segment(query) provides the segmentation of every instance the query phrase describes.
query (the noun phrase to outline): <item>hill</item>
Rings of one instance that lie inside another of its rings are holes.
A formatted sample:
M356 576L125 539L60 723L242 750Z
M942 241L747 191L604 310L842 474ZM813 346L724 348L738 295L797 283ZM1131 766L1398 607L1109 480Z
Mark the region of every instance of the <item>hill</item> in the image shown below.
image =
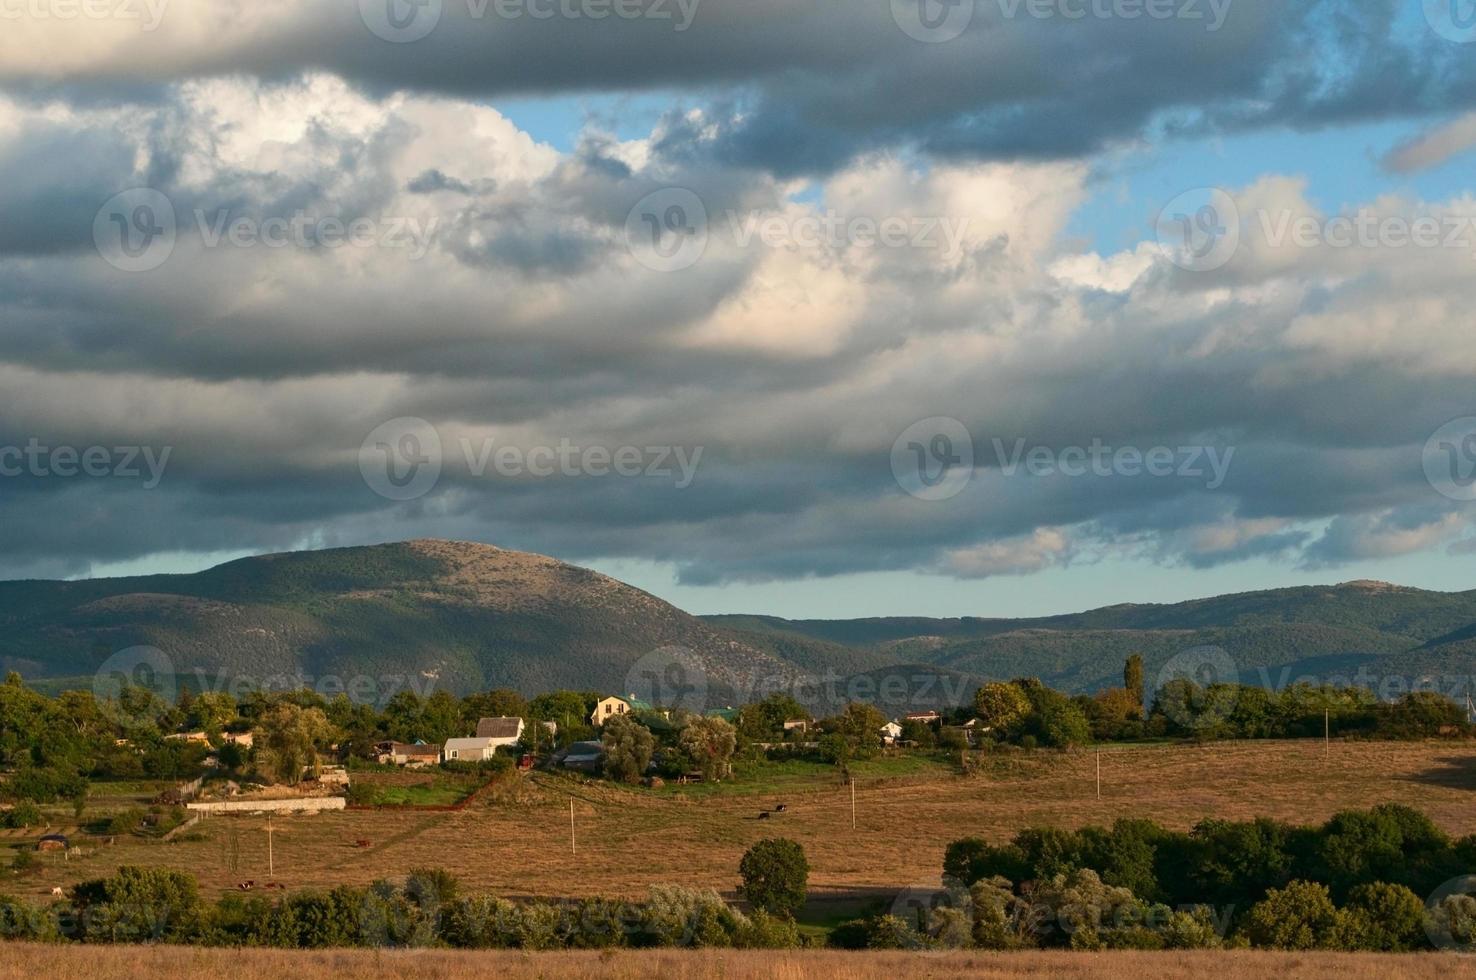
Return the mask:
M90 677L114 652L138 645L157 647L170 657L177 674L220 678L367 677L436 685L459 693L505 685L530 693L560 688L625 692L638 660L664 647L684 647L706 675L715 700L735 700L760 678L787 678L803 670L848 672L876 665L877 658L806 638L780 643L711 626L642 591L600 574L549 558L485 545L437 541L415 542L273 555L242 559L195 574L55 582L0 582L0 669L18 671L27 679Z
M1220 646L1234 659L1245 682L1279 687L1303 677L1324 680L1371 678L1375 687L1388 678L1395 686L1429 674L1442 679L1442 689L1454 688L1476 673L1476 592L1442 593L1362 580L1341 585L1257 591L1170 604L1122 604L1075 614L1019 619L892 617L838 621L785 619L762 616L711 616L710 624L796 640L807 638L885 653L899 661L920 663L992 679L1034 675L1061 689L1086 692L1119 682L1122 661L1130 652L1144 655L1150 683L1158 670L1179 652L1202 646Z
M695 617L637 588L556 559L479 544L425 540L252 557L196 573L65 582L0 582L0 670L14 670L45 687L86 684L111 655L133 646L156 647L169 656L177 672L210 685L238 679L375 677L381 686L432 685L459 693L507 685L530 694L557 688L624 692L673 646L707 678L709 704L735 703L806 678L819 678L817 711L891 683L899 708L966 701L960 693L981 680L1033 675L1067 691L1090 691L1119 681L1122 660L1133 651L1144 654L1149 682L1174 654L1199 646L1220 646L1236 661L1244 681L1278 687L1304 676L1414 679L1427 673L1460 680L1476 672L1476 592L1442 593L1371 582L1253 592L1170 604L1119 605L1068 615L1017 619L896 617L833 621L753 616Z

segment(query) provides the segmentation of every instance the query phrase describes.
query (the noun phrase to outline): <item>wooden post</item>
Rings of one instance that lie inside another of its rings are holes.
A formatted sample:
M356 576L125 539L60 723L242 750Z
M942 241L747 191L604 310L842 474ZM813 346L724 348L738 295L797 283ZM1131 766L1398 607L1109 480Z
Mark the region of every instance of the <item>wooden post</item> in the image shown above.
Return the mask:
M857 829L856 799L855 792L855 780L853 775L850 786L851 790L851 798L852 820L853 830Z
M577 853L575 833L575 809L574 800L571 796L570 803L570 820L571 842L571 854Z
M273 839L273 831L272 816L269 810L268 815L268 845L269 867L269 877L274 878L274 862Z
M1096 772L1096 795L1098 800L1102 799L1101 776L1101 751L1098 747L1095 752Z
M1325 707L1324 715L1325 755L1325 759L1330 759L1330 714L1329 709Z

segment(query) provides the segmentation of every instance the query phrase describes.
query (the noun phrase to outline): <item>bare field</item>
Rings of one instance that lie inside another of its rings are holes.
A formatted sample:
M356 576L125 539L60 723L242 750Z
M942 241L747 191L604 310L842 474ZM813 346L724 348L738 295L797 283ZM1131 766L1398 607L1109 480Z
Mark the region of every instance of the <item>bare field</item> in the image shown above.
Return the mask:
M282 951L199 949L176 947L52 947L8 944L0 961L0 980L83 975L92 980L133 980L142 975L234 980L241 976L292 976L298 980L348 976L402 980L495 976L509 980L578 977L620 980L654 977L688 980L885 980L900 976L924 978L1137 978L1146 977L1193 980L1212 974L1220 980L1258 980L1263 977L1318 978L1336 975L1344 980L1476 976L1476 962L1453 954L1404 955L1252 952L1113 953L952 953L695 951L555 952L551 953L418 951Z
M859 778L854 830L849 792L832 773L728 787L656 792L543 774L517 779L510 788L486 793L461 812L366 810L273 818L274 876L269 876L265 817L210 817L174 843L160 843L125 837L80 859L48 858L38 873L0 888L31 896L109 872L119 864L155 865L190 871L208 895L233 890L242 880L277 880L292 889L366 883L423 866L444 866L460 877L466 889L514 896L641 896L652 882L712 887L731 895L742 851L761 837L783 835L802 842L811 861L813 890L820 896L879 894L938 881L945 845L966 834L1002 841L1027 825L1077 826L1137 815L1181 830L1208 816L1242 818L1263 815L1301 822L1320 821L1340 809L1397 801L1420 808L1451 834L1476 833L1476 746L1459 743L1335 743L1326 761L1319 741L1113 748L1102 752L1103 798L1096 800L1093 752L1002 756L982 774L955 777L938 766L910 776ZM756 814L781 802L789 811L760 821ZM574 801L576 853L570 847L570 799Z

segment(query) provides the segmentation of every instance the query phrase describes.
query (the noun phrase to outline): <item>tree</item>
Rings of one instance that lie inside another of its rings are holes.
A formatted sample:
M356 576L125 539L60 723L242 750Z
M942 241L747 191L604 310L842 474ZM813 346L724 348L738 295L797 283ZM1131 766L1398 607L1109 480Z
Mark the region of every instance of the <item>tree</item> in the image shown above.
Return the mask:
M904 720L901 725L902 731L901 737L903 741L914 743L919 747L930 748L937 743L937 732L932 724L918 720Z
M1142 655L1134 653L1127 658L1124 668L1124 688L1134 699L1138 707L1140 715L1145 703L1143 661Z
M791 916L802 907L806 899L809 866L801 844L785 838L762 839L747 851L740 862L739 871L743 881L740 892L755 909L775 914Z
M1031 714L1025 719L1024 728L1027 733L1033 735L1044 745L1062 749L1077 745L1084 745L1090 741L1090 727L1085 715L1080 707L1070 699L1038 682L1023 684L1023 691L1031 706Z
M602 741L605 754L605 772L615 779L626 782L634 782L640 779L646 772L654 752L655 739L651 732L635 720L625 715L614 715L605 722L602 731Z
M1349 915L1349 942L1360 949L1389 952L1404 952L1422 947L1425 942L1425 904L1406 886L1377 882L1357 886L1351 892L1346 910Z
M678 748L702 773L704 780L717 780L726 775L729 763L736 747L736 732L732 725L720 718L695 717L681 730L678 737Z
M441 744L449 739L466 734L461 718L461 707L456 698L447 691L438 690L425 700L421 711L420 738L431 744Z
M786 693L772 693L762 700L744 706L740 711L737 722L738 731L747 739L754 741L774 741L784 738L784 722L794 719L810 720L811 715L796 699Z
M983 685L975 692L974 701L975 712L983 723L993 732L1003 733L1018 725L1030 711L1030 702L1017 684L996 682Z
M835 761L842 764L852 758L866 758L875 754L880 744L881 730L887 723L887 717L870 704L853 702L848 704L842 713L823 722L823 727L831 739L822 739L822 751Z
M317 708L303 708L291 703L280 703L263 714L254 744L257 768L265 775L277 782L292 785L298 785L307 769L316 769L318 765L318 748L332 740L333 730L323 711Z
M471 694L462 700L462 719L469 727L474 727L481 717L516 717L529 718L530 705L518 691L507 688L498 688L487 692Z
M1331 900L1327 887L1318 883L1299 880L1290 882L1285 888L1269 890L1264 900L1250 908L1241 930L1253 945L1260 947L1294 950L1330 949L1341 946L1345 926L1344 919Z

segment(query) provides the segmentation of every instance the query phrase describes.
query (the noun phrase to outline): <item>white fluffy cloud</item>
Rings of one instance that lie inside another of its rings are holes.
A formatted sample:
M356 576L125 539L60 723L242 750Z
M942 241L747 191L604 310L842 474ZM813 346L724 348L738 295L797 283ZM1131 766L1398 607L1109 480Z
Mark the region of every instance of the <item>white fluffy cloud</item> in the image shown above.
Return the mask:
M1091 191L1087 163L927 161L901 151L861 154L821 178L802 179L665 151L676 127L723 138L697 111L624 143L590 130L573 153L536 142L488 104L443 93L371 95L330 73L274 82L240 74L175 83L159 100L106 109L57 97L0 101L0 192L9 230L0 231L0 444L171 445L171 471L153 498L37 478L0 504L12 571L144 554L433 534L482 537L577 557L620 555L675 561L692 580L781 577L881 568L925 568L965 577L1031 573L1114 547L1196 567L1265 554L1328 563L1438 546L1467 525L1424 479L1420 447L1438 425L1463 413L1476 354L1466 318L1471 252L1450 248L1304 246L1266 238L1261 214L1326 221L1295 179L1273 176L1232 191L1244 222L1240 253L1213 273L1178 270L1147 240L1106 255L1072 246L1065 229ZM462 445L701 447L703 466L693 486L588 476L498 480L471 472ZM993 442L1044 448L1237 449L1223 486L1186 473L1036 476L1007 472ZM406 415L433 422L446 449L441 484L427 497L402 505L374 496L358 474L359 446L377 424ZM180 224L172 254L153 271L123 272L103 261L92 240L96 210L116 192L140 185L166 194ZM893 475L892 442L915 420L953 416L974 441L975 479L945 503L907 497ZM702 255L677 272L655 269L627 228L635 204L674 185L698 194L708 215ZM1473 202L1389 199L1366 204L1380 219L1469 219ZM278 247L228 234L296 220L310 230ZM328 246L326 221L371 228L368 244ZM168 511L167 533L128 521L127 513ZM41 535L41 517L88 533Z

